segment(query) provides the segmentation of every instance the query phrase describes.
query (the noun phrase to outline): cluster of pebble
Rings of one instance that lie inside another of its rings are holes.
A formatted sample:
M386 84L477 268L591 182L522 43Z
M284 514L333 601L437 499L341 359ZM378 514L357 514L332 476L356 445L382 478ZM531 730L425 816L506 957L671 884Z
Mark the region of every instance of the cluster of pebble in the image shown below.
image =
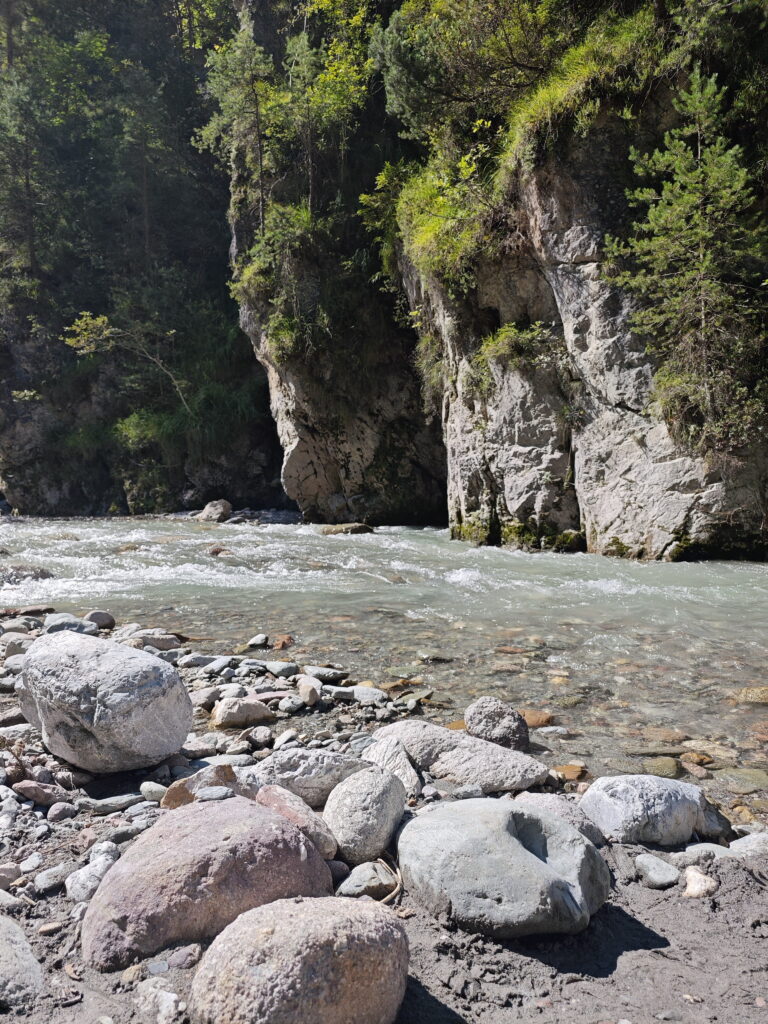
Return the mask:
M117 629L110 615L95 611L84 617L28 614L5 622L3 686L15 702L0 719L0 1007L30 1012L42 999L63 1007L82 998L82 971L120 972L120 987L145 1020L165 1024L188 1017L196 1024L281 1024L289 1022L392 1024L405 993L409 959L405 919L397 907L404 891L431 914L464 930L498 939L581 932L611 894L611 876L605 854L612 844L641 844L633 869L644 885L658 889L678 886L689 899L711 896L718 882L709 869L717 857L768 857L768 832L754 831L735 839L730 824L694 784L648 775L609 776L564 793L561 776L531 754L525 717L498 698L482 697L466 709L462 730L436 725L376 687L350 685L343 669L237 656L202 655L174 634L130 624ZM29 940L36 925L35 942L58 935L64 942L46 970ZM275 735L273 724L308 711L320 727L305 733L290 727ZM368 728L354 731L350 707ZM322 709L337 716L323 729Z

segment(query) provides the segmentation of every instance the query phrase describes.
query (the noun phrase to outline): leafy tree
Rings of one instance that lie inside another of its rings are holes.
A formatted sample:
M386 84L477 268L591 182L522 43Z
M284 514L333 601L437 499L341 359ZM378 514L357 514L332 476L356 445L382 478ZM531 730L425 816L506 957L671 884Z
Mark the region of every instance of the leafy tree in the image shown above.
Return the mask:
M673 101L681 123L665 134L663 147L647 154L631 151L636 173L649 182L627 193L632 206L645 212L626 241L608 239L608 255L626 264L615 275L616 282L641 300L631 322L662 361L656 377L657 393L666 415L697 449L729 451L766 436L768 404L768 301L762 282L768 246L768 230L758 213L742 146L732 144L722 132L725 90L718 87L716 76L705 77L697 66L691 75L689 87Z

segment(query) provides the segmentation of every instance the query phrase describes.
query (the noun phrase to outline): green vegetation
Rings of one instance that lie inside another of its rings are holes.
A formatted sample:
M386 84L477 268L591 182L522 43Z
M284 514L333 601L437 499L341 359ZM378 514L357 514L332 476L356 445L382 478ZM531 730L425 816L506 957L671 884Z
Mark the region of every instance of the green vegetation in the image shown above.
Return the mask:
M473 355L470 367L472 386L480 395L487 396L492 392L494 385L493 365L532 369L537 366L551 363L559 348L553 330L540 322L529 325L506 324L485 338Z
M718 87L716 76L705 77L697 67L674 103L681 124L665 134L663 146L646 155L631 151L637 175L650 183L629 192L630 203L644 213L627 241L609 240L608 253L625 267L614 275L619 283L643 302L633 317L633 325L662 360L656 376L656 395L665 414L692 448L702 451L729 451L765 441L768 424L768 292L763 284L768 246L768 227L758 210L742 148L723 135L724 90Z
M37 397L61 426L65 458L39 471L66 477L86 472L81 461L68 463L66 454L108 465L114 499L122 507L144 474L173 480L160 508L175 507L183 488L186 461L217 461L230 447L233 433L254 432L268 415L264 387L256 374L248 341L237 329L237 309L227 290L227 182L210 157L197 151L190 141L213 109L204 92L205 54L233 32L236 20L228 0L12 0L0 5L0 27L5 45L0 65L0 291L2 340L16 353L28 345L38 356L20 358L22 379L9 396L17 403Z

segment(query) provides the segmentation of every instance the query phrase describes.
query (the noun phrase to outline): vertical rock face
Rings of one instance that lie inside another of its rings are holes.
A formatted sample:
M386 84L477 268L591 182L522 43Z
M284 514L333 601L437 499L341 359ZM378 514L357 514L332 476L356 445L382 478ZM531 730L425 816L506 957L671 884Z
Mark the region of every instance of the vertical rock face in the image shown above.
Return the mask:
M276 360L269 347L258 311L244 304L240 321L269 377L271 407L284 453L281 481L287 496L295 501L308 519L334 523L361 519L374 524L399 523L438 523L445 520L445 458L438 419L425 416L409 336L393 327L384 333L386 344L370 345L361 337L360 350L353 352L317 353L307 359Z
M691 455L678 445L652 406L653 363L644 342L631 334L629 302L605 279L601 253L605 234L618 231L623 217L627 140L607 121L586 140L576 140L519 177L514 204L516 235L510 242L513 254L476 267L477 288L466 304L454 303L434 280L425 280L403 259L403 278L411 306L420 309L441 340L444 362L443 422L448 458L448 505L454 535L467 540L569 550L585 545L592 552L653 559L670 559L707 555L762 555L766 551L765 516L768 505L768 455L755 450L721 465ZM551 349L532 359L489 358L481 389L472 366L481 341L499 324L522 322L551 324Z

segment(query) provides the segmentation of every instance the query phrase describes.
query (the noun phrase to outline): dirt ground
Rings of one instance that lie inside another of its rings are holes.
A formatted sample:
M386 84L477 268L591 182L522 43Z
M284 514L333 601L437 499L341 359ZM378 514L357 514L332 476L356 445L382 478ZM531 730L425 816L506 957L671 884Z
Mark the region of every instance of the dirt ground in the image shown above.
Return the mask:
M406 894L395 908L407 927L411 949L410 978L397 1024L509 1024L526 1020L552 1024L651 1024L656 1021L733 1024L768 1022L768 878L766 861L720 860L708 869L721 883L713 898L684 899L682 886L663 891L650 890L629 879L630 855L641 848L611 847L605 854L615 875L613 895L584 932L574 936L500 943L444 926L422 911ZM153 1024L156 1018L136 1008L136 988L116 975L100 975L82 966L76 924L68 922L56 936L38 936L37 925L54 917L63 922L71 906L62 897L49 902L40 921L31 907L19 919L53 983L50 994L38 1002L35 1011L19 1019L34 1024ZM174 970L157 976L162 985L184 999L195 970Z

